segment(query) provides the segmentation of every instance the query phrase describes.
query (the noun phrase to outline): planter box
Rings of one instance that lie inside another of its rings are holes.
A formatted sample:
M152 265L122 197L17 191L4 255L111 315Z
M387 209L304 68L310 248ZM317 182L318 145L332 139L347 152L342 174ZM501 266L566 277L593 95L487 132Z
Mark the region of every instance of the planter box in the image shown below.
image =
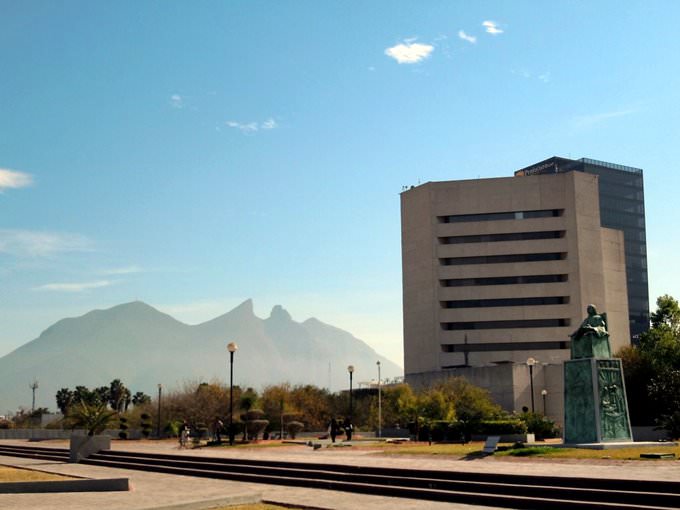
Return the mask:
M108 450L111 446L111 437L107 435L97 435L93 436L81 435L72 435L70 439L70 462L77 462L88 457L93 454L103 450Z

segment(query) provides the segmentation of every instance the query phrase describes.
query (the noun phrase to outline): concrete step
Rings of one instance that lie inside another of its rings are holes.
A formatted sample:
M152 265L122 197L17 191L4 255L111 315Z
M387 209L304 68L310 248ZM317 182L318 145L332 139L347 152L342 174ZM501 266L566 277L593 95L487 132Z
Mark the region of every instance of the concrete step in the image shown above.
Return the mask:
M154 454L108 450L93 455L81 462L91 465L248 482L335 490L357 493L519 509L572 510L616 509L629 510L662 510L680 508L680 482L663 482L655 481L518 475L372 467L335 464L235 459L184 455ZM68 460L68 450L26 446L0 446L0 454L63 461Z
M89 464L208 477L229 479L248 482L300 486L382 495L514 508L577 509L609 507L627 509L680 508L679 484L662 484L664 492L653 492L651 486L646 486L644 491L631 491L624 480L604 480L601 487L578 488L585 480L556 477L523 477L466 473L476 475L476 481L455 479L460 473L438 471L398 470L387 468L362 468L342 465L291 463L181 456L142 454L107 451L91 457L84 462ZM522 478L519 484L515 478ZM638 488L645 484L637 483Z
M57 449L34 447L25 447L0 445L0 455L5 455L26 458L32 458L67 462L69 459L69 451L66 449Z

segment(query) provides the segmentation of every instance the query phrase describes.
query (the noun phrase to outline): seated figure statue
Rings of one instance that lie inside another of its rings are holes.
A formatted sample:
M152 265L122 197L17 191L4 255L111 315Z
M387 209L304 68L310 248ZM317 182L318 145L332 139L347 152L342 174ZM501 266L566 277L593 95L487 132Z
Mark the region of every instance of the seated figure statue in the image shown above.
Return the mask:
M570 335L571 339L571 359L592 358L611 358L611 350L607 328L607 318L605 313L598 314L595 306L591 304L587 308L588 316L576 331Z

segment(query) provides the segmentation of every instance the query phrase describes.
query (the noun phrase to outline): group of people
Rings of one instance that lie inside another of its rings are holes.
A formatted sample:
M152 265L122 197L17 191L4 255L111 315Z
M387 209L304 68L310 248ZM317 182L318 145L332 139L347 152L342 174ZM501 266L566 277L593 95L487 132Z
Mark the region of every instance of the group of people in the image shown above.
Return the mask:
M187 448L189 445L189 441L191 437L191 428L188 422L184 420L179 430L179 448ZM224 429L224 424L219 417L216 417L212 425L212 431L211 435L214 441L220 444L221 440L221 435Z
M343 420L332 418L328 427L328 433L332 442L335 443L337 436L344 432L345 438L348 442L352 439L353 427L350 417L348 417ZM180 448L187 448L191 434L191 429L186 419L182 425L179 432L179 438ZM212 432L213 440L219 443L221 440L221 434L224 429L224 423L217 417L213 423Z
M348 417L343 421L341 422L335 418L332 418L329 424L328 431L330 437L332 442L335 443L336 438L339 434L340 430L343 429L345 434L346 440L349 441L352 439L353 426L349 417Z

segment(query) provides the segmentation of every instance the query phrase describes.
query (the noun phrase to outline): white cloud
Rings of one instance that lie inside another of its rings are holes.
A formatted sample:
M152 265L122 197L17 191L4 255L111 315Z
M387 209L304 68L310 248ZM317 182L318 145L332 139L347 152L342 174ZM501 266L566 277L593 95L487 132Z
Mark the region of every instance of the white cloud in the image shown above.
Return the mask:
M551 77L551 73L549 71L539 75L538 78L539 80L545 82L543 83L547 83L550 81Z
M13 170L0 168L0 192L7 188L20 188L29 186L33 183L33 179L31 175L26 173Z
M63 292L83 292L88 290L106 287L113 285L115 282L107 280L99 280L99 281L72 283L52 283L39 286L34 288L34 290L41 290Z
M499 28L497 23L493 21L487 20L482 23L482 26L484 26L486 30L486 32L493 35L497 35L503 33L503 30Z
M246 134L251 134L256 132L260 130L270 130L278 128L277 122L273 118L269 118L261 123L256 122L242 123L232 120L225 122L225 125L232 128L237 129Z
M410 39L402 43L386 49L385 54L394 59L400 64L412 64L417 63L429 57L434 49L432 45L410 42L414 39Z
M241 123L234 121L227 121L226 124L227 126L238 129L244 133L252 133L258 131L258 125L256 122L246 123Z
M0 252L19 257L43 257L65 252L88 251L92 251L92 242L87 238L81 235L55 232L11 229L0 229Z
M261 124L261 128L266 130L273 129L274 129L279 126L273 118L270 118Z
M184 101L183 97L178 94L173 94L170 98L170 103L173 108L175 108L180 109L184 107Z
M595 114L575 116L571 119L575 127L580 128L591 126L611 119L626 116L637 112L636 110L630 109Z
M458 35L459 38L468 42L474 44L476 43L477 39L475 36L471 36L467 34L462 30L459 30Z

